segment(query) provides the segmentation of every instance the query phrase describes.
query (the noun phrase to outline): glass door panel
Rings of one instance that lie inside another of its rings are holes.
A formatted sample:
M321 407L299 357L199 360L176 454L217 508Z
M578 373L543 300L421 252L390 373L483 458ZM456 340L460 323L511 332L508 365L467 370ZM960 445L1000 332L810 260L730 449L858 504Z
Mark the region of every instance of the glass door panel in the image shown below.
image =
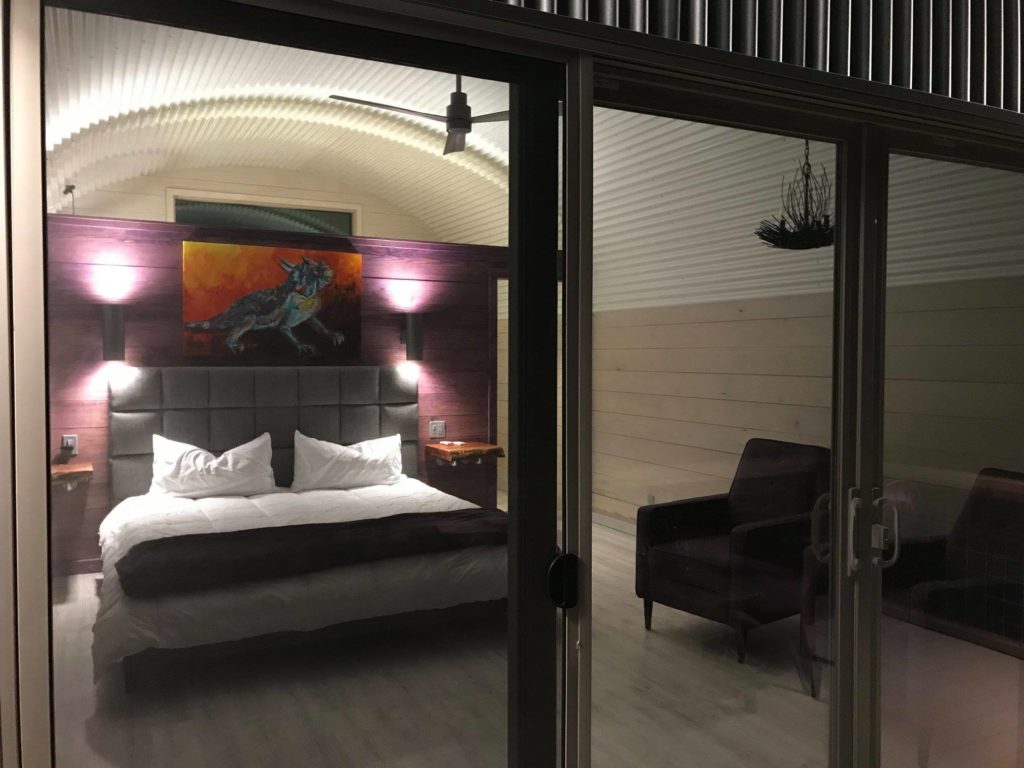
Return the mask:
M610 109L595 109L593 337L592 764L599 768L627 766L824 766L828 764L831 624L827 519L831 486L833 430L833 306L836 149L826 143Z
M885 330L884 487L887 514L899 516L900 551L893 567L884 570L881 631L881 749L884 768L990 768L1021 765L1024 720L1024 474L1024 174L903 155L890 156Z
M469 58L461 75L430 68L453 60L444 45L411 40L403 65L261 41L272 27L300 47L325 27L275 16L275 26L250 7L233 36L63 9L45 11L47 167L46 274L50 474L49 512L55 766L263 765L342 766L550 766L556 753L556 613L542 586L556 536L557 448L557 68L499 54ZM241 228L237 217L174 220L176 191L188 199L259 203L262 227ZM404 113L434 112L468 99L477 114L505 114L466 132ZM347 213L353 231L312 226L323 211ZM499 322L493 283L500 275L510 287ZM177 467L200 467L190 478L167 472Z

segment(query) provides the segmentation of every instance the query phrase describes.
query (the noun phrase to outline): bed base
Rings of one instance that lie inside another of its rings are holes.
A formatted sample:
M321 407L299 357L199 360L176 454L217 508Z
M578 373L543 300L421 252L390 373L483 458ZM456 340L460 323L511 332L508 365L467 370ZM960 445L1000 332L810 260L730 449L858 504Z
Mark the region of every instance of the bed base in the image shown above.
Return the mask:
M148 649L124 658L121 663L125 691L132 695L164 680L179 679L183 676L198 677L206 670L213 669L226 660L244 656L252 656L291 649L308 649L353 638L411 631L442 625L454 628L472 626L504 626L507 619L507 599L461 604L450 608L416 611L349 622L311 631L287 631L234 641L179 649Z

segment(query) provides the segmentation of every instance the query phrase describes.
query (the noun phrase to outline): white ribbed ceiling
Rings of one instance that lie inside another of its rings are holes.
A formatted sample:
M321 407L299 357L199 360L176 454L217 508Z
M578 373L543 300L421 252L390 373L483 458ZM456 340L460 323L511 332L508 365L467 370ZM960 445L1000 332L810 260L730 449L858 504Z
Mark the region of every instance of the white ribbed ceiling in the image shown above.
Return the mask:
M753 235L759 221L779 213L783 178L792 179L803 154L803 140L599 108L595 114L594 306L602 310L832 291L834 250L830 248L795 251L768 248ZM908 157L893 157L891 168L888 274L890 284L937 282L1024 273L1024 174ZM835 151L831 145L811 142L811 159L817 171L823 164L834 181Z
M507 236L507 123L485 124L473 129L468 152L442 157L443 129L430 122L327 100L332 91L434 113L443 111L453 84L451 75L63 10L46 10L48 191L51 210L64 210L63 184L76 183L78 198L124 180L172 170L229 166L278 168L336 175L416 217L444 240L504 244ZM832 287L833 249L787 251L767 248L753 234L758 222L779 212L782 180L792 178L804 151L802 140L604 109L595 110L595 308L600 310L830 291ZM1004 172L909 158L892 160L890 278L894 283L926 282L1020 273L1024 267L1024 177ZM464 86L477 113L507 109L507 84L466 78ZM834 179L834 151L828 144L812 144L812 160Z
M443 115L455 82L453 75L249 41L109 17L50 8L46 12L46 129L50 210L61 211L70 202L59 193L66 183L75 183L79 198L119 181L169 170L231 165L308 170L337 175L390 202L424 222L440 238L458 242L506 243L507 237L507 123L480 124L468 137L468 151L443 158L444 124L329 100L331 92ZM508 86L502 83L465 77L463 87L476 114L508 109Z

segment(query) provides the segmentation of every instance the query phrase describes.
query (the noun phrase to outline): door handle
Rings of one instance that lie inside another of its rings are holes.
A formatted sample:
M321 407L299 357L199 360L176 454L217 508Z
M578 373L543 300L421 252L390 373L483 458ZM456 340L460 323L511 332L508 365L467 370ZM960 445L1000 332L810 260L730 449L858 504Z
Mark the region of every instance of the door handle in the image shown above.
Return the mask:
M872 501L874 506L879 512L883 522L873 524L871 534L872 563L883 569L889 568L897 562L900 554L900 518L899 507L889 499L883 496L879 496ZM893 553L888 557L884 557L884 553L891 543ZM886 524L885 520L887 511L891 519L891 524Z
M849 488L847 498L846 542L847 564L847 575L851 576L859 570L860 563L857 553L856 539L857 527L857 517L862 503L859 488Z
M566 609L574 608L578 602L578 586L579 558L573 553L558 553L551 562L547 570L547 585L549 597L554 605L559 608Z
M828 515L831 509L831 493L824 493L816 500L811 515L811 550L818 562L823 563L829 562L831 558L831 544L829 539L822 539L821 530L823 523L828 520Z

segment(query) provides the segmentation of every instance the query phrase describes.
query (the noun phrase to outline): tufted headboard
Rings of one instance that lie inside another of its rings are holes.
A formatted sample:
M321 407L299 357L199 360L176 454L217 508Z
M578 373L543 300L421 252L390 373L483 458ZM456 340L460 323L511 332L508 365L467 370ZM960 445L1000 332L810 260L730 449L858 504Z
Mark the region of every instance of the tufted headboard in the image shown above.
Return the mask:
M294 429L314 438L345 444L397 433L402 436L403 470L408 476L417 477L418 437L418 386L392 367L295 367L166 367L140 368L111 382L109 390L110 449L112 506L129 496L147 493L152 479L152 435L156 432L170 439L188 443L219 453L268 432L272 439L275 479L279 486L290 486L292 479Z

